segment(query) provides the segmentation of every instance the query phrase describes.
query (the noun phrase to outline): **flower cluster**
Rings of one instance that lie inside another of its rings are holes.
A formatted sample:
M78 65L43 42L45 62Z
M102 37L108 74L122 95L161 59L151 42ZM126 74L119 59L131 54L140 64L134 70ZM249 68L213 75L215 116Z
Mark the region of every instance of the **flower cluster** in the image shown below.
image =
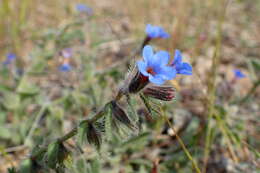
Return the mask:
M76 10L81 13L86 13L88 15L92 15L93 13L93 12L92 8L91 8L88 6L84 4L77 4L76 6Z
M59 68L59 70L63 72L67 72L71 70L72 68L70 64L70 59L72 55L72 50L69 48L65 48L67 49L63 49L60 53L63 58L62 63Z
M159 51L156 53L153 52L153 48L149 45L148 45L144 47L143 51L143 55L144 61L138 61L137 64L138 69L141 73L144 76L149 79L149 81L153 83L158 85L162 85L167 80L171 80L176 77L176 74L192 75L192 69L191 65L185 62L182 62L182 56L180 51L178 50L175 51L175 57L173 62L168 65L170 57L169 53L165 51Z
M154 26L150 24L147 24L146 27L146 33L149 38L168 38L171 36L166 32L164 30L164 29L158 26Z
M13 53L8 53L6 56L6 60L2 63L5 65L11 64L12 61L16 59L16 55Z

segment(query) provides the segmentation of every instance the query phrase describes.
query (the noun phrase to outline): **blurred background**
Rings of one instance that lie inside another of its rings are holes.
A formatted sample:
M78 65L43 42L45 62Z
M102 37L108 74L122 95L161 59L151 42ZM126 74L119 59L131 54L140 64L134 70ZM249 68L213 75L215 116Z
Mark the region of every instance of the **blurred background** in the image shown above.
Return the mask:
M7 172L8 168L21 166L34 146L46 144L69 131L82 119L97 111L115 95L129 69L141 55L131 56L141 45L146 35L145 31L146 23L161 26L171 35L169 39L158 39L150 41L156 50L168 50L172 57L175 49L182 50L185 61L193 64L193 76L179 76L166 84L175 87L175 100L160 104L167 113L167 116L197 163L202 172L213 173L255 173L260 171L260 88L260 0L141 0L84 0L0 0L0 6L0 119L0 172ZM100 152L90 145L78 146L76 140L67 140L66 147L73 151L71 163L67 172L79 173L88 171L92 173L104 172L123 173L133 172L166 173L185 173L194 172L192 165L176 139L176 135L160 116L149 118L149 112L137 97L133 102L140 129L136 132L127 132L107 142L104 138Z

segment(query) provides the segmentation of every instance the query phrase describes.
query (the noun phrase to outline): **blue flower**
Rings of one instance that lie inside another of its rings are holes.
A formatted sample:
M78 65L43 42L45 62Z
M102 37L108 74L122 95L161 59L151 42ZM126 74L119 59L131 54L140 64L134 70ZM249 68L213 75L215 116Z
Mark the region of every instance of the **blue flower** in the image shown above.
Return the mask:
M144 61L138 61L137 63L138 69L141 73L141 74L149 79L149 81L153 83L158 85L162 85L165 81L165 80L169 80L173 79L176 75L176 69L172 67L167 65L169 61L170 57L169 53L165 51L158 51L158 52L154 54L153 49L150 45L146 45L143 49L142 55L143 54Z
M59 68L59 70L63 72L67 72L71 70L73 68L69 65L71 64L65 63L63 63Z
M70 48L66 48L64 49L59 53L65 58L70 58L72 55L72 49Z
M164 29L158 26L154 26L150 24L147 24L146 27L146 35L147 33L148 37L153 38L168 38L171 36L166 32L164 30Z
M177 74L190 75L192 75L192 66L189 64L185 62L182 62L182 55L180 51L178 50L176 50L175 53L174 60L171 64L171 66L176 68Z
M235 76L235 78L242 79L240 78L244 78L247 76L245 74L238 69L234 69L233 71Z
M79 12L84 12L88 14L88 15L92 15L93 13L93 12L92 8L91 8L84 4L77 4L76 6L76 10Z
M17 56L13 53L8 53L6 56L6 60L2 63L5 65L7 65L11 63L16 57Z

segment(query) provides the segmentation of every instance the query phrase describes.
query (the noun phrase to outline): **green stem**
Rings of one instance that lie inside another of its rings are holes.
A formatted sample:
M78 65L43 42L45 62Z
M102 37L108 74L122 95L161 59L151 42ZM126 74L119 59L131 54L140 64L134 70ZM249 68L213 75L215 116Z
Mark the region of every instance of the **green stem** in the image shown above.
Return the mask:
M43 105L38 114L37 114L32 126L25 140L24 141L24 145L28 146L30 144L28 144L31 139L32 136L34 132L37 127L37 125L38 125L41 118L44 114L46 111L48 106L47 105L46 103L45 105Z
M204 154L204 162L203 171L201 172L206 172L208 159L209 158L210 148L212 141L212 121L215 108L215 101L216 81L217 71L219 64L220 58L220 54L219 56L222 40L222 25L224 21L225 17L226 7L227 9L227 3L226 5L224 0L222 1L220 1L219 9L220 8L225 7L219 11L219 19L218 19L216 44L215 51L213 56L211 72L209 77L208 88L209 97L208 98L209 103L208 106L208 124L206 134L206 138ZM222 3L224 3L223 7L222 4Z
M169 120L166 116L163 110L160 107L160 111L164 114L161 114L165 120L168 124L169 126L173 131L179 144L181 145L181 147L190 161L191 161L192 165L196 172L197 173L201 173L201 172L196 162L192 156L182 140L178 134L177 130L175 130L175 129Z

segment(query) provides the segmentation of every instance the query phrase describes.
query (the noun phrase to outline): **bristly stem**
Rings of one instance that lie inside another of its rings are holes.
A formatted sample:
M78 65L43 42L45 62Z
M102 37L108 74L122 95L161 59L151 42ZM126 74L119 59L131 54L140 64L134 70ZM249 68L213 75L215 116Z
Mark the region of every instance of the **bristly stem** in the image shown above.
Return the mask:
M73 137L77 135L78 131L78 126L79 128L80 124L88 122L90 123L94 123L105 115L105 110L106 112L107 106L112 102L110 101L108 102L103 107L103 108L95 114L94 114L92 118L85 119L81 121L80 122L79 124L67 133L61 137L55 140L58 141L56 142L62 143ZM41 148L36 152L31 155L30 158L33 159L42 154L46 152L48 148L48 145ZM122 97L123 96L121 92L120 94L120 97L116 97L116 100L120 100Z

